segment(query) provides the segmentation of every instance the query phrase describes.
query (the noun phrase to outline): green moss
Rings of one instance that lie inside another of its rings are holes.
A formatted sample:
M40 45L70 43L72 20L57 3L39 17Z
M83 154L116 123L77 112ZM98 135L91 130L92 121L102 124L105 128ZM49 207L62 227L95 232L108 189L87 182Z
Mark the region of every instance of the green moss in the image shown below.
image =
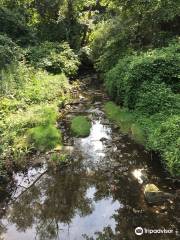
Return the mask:
M83 116L76 116L78 117L74 117L71 122L71 130L73 133L74 134L79 137L85 137L89 135L90 133L91 124L87 118Z
M133 139L135 139L138 143L145 144L146 140L145 135L145 133L140 125L136 123L134 123L133 125L132 123L131 130L131 131Z
M0 95L0 102L2 103L0 107L0 137L1 141L0 152L0 158L6 158L10 156L16 161L21 158L34 149L39 150L45 150L54 147L55 143L59 141L59 131L55 127L58 111L58 103L69 101L72 93L70 91L71 87L67 78L64 74L52 75L42 71L37 70L20 63L17 67L10 67L6 70L3 71L2 82L2 87ZM52 136L48 130L53 129ZM48 143L48 141L52 141L52 143Z
M34 144L35 148L41 151L53 149L56 145L60 143L62 139L61 136L60 132L55 126L51 125L46 125L48 126L40 126L33 128L29 130L29 141Z
M121 131L121 132L130 134L135 141L136 141L143 144L145 141L145 135L143 130L140 125L136 123L136 116L130 112L129 113L126 109L122 109L114 103L112 102L107 102L104 107L105 113L107 114L108 118L114 121L120 127Z
M4 119L4 123L0 122L0 130L2 127L3 134L1 139L3 143L1 153L5 157L11 154L16 161L21 158L34 149L43 151L44 150L53 148L60 143L61 137L60 130L56 129L55 124L56 124L58 108L54 104L48 105L34 105L30 107L28 111L20 112L20 111L15 114L11 114Z

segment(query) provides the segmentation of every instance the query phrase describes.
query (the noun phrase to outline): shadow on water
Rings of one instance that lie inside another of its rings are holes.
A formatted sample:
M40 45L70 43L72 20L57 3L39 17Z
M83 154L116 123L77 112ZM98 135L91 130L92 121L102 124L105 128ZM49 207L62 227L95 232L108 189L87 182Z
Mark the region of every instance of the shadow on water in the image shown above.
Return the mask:
M143 184L148 182L153 183L166 190L173 191L173 184L162 179L161 174L157 174L150 162L151 158L150 154L127 137L119 133L115 127L106 119L101 108L103 102L93 101L93 103L88 105L88 109L83 105L85 113L91 118L92 126L90 135L86 138L73 138L74 152L71 154L75 161L70 167L58 171L48 170L46 164L36 168L30 168L26 174L22 173L18 173L14 175L14 188L11 194L11 199L7 201L8 206L2 213L2 217L0 223L0 239L13 240L30 240L34 239L47 240L53 239L68 240L91 240L95 239L104 240L117 240L152 239L157 236L148 234L141 236L135 236L134 229L138 226L149 229L173 229L174 234L159 234L158 239L174 240L179 238L175 233L178 228L178 223L180 219L178 208L180 204L175 201L156 206L150 206L145 202L143 194Z

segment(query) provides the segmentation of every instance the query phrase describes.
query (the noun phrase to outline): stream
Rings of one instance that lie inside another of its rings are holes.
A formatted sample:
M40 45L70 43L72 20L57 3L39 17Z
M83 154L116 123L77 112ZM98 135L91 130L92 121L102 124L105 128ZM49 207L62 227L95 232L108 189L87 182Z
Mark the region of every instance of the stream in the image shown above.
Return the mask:
M64 133L64 143L65 147L73 159L73 163L67 167L61 168L55 171L48 168L46 162L30 167L27 171L14 173L13 180L13 184L8 188L7 193L0 201L0 240L48 240L52 239L67 240L115 240L156 239L174 240L179 239L178 228L180 224L180 204L178 200L167 201L157 205L148 205L144 197L143 188L146 183L153 183L162 190L174 194L177 189L177 183L168 177L161 166L157 157L153 156L141 146L137 144L126 135L120 133L118 127L107 119L103 111L103 104L108 100L104 93L100 90L94 89L88 89L83 96L78 97L80 100L71 105L63 121L58 124ZM72 136L69 129L69 120L76 115L86 115L91 121L92 125L90 135L85 138L77 138ZM171 233L166 233L152 234L144 233L141 237L135 234L135 227L140 227L148 229L163 229L172 230Z

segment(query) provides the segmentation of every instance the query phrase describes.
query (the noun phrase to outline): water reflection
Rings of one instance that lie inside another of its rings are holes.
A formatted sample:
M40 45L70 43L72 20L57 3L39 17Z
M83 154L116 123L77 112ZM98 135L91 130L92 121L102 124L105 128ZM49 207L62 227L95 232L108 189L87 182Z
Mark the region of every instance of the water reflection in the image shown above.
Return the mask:
M45 165L39 168L30 168L25 176L20 174L15 175L16 183L17 187L12 194L13 201L10 201L7 210L2 213L0 207L0 213L3 217L0 223L0 240L53 240L57 239L64 240L118 240L122 239L135 240L134 229L138 226L154 229L163 227L168 229L173 228L177 228L177 220L179 217L179 203L176 201L175 203L154 208L147 205L142 194L142 184L147 180L152 181L159 186L160 184L164 185L164 181L161 182L147 164L150 156L128 139L121 136L116 131L112 131L110 127L102 123L102 115L93 119L90 137L82 139L75 139L75 146L77 157L82 160L67 168L62 171L46 171ZM160 235L158 239L168 240L173 239L177 239L175 235Z
M113 201L112 197L108 196L104 199L99 200L96 194L97 190L95 185L93 179L87 179L83 172L80 174L51 174L43 176L41 180L28 191L23 194L8 210L2 222L2 224L7 230L5 234L5 239L15 240L24 239L40 239L44 240L57 239L65 240L70 239L83 239L82 234L92 235L97 231L102 231L104 227L109 225L115 230L115 220L111 217L118 209L124 206L117 201Z
M135 169L132 173L134 177L135 177L138 181L141 185L143 182L143 170L145 169Z
M48 174L43 175L41 179L27 191L25 192L11 205L2 219L0 231L2 234L0 239L9 240L31 240L35 239L40 240L49 240L53 239L68 240L103 240L118 240L124 238L130 240L136 239L134 233L135 226L143 226L147 228L159 228L164 227L168 229L172 226L168 224L173 221L173 211L167 215L161 214L157 214L149 208L145 206L140 198L141 191L138 182L134 181L130 182L126 176L121 176L117 173L113 173L110 177L108 173L99 171L87 176L86 171L82 170L71 171L67 170L62 172L48 172ZM176 239L176 236L159 236L159 239Z
M103 139L111 140L111 131L110 127L101 123L101 119L99 119L93 121L91 130L90 134L87 138L81 139L75 139L75 147L81 152L87 163L91 162L91 166L97 166L101 159L102 160L105 156L105 145L102 140Z

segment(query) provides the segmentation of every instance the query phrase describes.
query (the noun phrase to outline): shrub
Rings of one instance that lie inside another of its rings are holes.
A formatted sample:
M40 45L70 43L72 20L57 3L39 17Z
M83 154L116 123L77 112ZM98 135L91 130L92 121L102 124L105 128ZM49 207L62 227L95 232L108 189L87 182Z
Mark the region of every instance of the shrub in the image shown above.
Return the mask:
M0 74L1 80L1 89L0 96L15 97L18 95L18 92L23 92L23 90L25 86L28 82L30 83L32 78L34 74L33 71L24 64L22 63L16 63L18 64L13 64L9 65L6 69L2 70Z
M112 68L113 66L117 64L118 60L127 54L132 51L129 47L127 47L130 42L129 39L129 35L131 35L131 32L127 33L124 27L124 20L123 22L120 16L116 17L114 16L112 19L100 22L96 27L92 33L91 36L91 42L92 54L93 58L95 61L95 66L98 70L102 72L106 72ZM130 31L135 31L131 27Z
M76 116L78 117L74 117L71 122L71 129L74 134L79 137L85 137L89 135L90 133L91 124L87 118L83 116Z
M44 102L49 102L64 97L64 93L66 92L66 96L65 99L69 97L68 93L68 89L70 89L70 85L67 77L63 74L59 74L55 76L51 75L44 71L38 71L22 63L17 64L19 65L11 65L5 70L1 71L1 83L2 83L1 87L0 98L5 96L9 98L11 103L16 100L21 102L20 106L23 102L29 104ZM0 108L1 111L1 105Z
M175 101L177 101L178 95L175 95L169 87L164 83L157 83L151 82L153 83L144 82L146 83L143 83L138 93L138 95L135 108L140 111L141 111L150 115L160 112L165 112L165 111L170 113L173 112L174 108L176 108Z
M0 28L2 33L6 34L14 40L19 42L23 44L27 44L27 42L30 42L34 37L29 27L28 26L24 12L25 11L18 11L17 7L11 10L7 8L0 6Z
M18 61L22 56L22 52L21 48L8 37L5 35L0 35L0 70L1 70L5 68L9 65L13 63Z
M62 139L60 130L58 130L55 126L57 118L57 114L58 110L54 105L36 105L31 107L27 111L11 114L2 121L0 121L0 127L1 145L0 154L3 159L9 157L9 159L14 158L15 162L34 150L45 151L53 148L62 143Z
M33 47L31 47L27 52L27 59L31 64L37 68L41 68L55 74L60 73L64 73L68 76L72 76L76 74L78 69L79 63L78 57L77 56L69 46L67 42L61 43L45 42L37 46Z
M122 105L124 104L126 94L125 81L125 74L130 63L132 59L132 57L126 57L121 61L113 68L105 74L105 86L108 93L116 102Z
M172 115L166 120L161 123L158 128L157 128L153 131L149 137L149 146L153 149L159 151L163 156L165 160L166 165L171 174L176 176L180 175L180 150L179 152L180 146L180 137L179 139L180 133L180 119L179 115Z
M159 49L137 55L132 55L119 60L119 63L111 70L105 75L107 92L110 86L110 93L112 93L113 98L118 100L119 103L123 103L127 107L132 109L136 106L138 92L141 88L141 85L145 82L149 83L149 84L153 82L157 83L161 83L163 82L169 86L174 92L177 92L179 88L179 74L180 54L178 42L165 48Z

